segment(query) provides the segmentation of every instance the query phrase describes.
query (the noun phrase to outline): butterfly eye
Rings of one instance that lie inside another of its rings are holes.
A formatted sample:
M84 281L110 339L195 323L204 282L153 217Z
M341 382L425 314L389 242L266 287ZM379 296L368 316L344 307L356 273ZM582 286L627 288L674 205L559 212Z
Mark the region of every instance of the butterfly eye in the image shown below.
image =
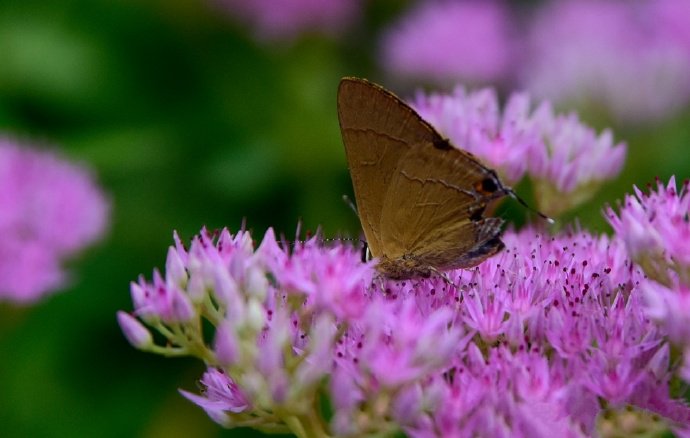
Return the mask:
M475 184L475 190L483 194L489 194L493 193L498 190L498 186L493 178L488 177Z

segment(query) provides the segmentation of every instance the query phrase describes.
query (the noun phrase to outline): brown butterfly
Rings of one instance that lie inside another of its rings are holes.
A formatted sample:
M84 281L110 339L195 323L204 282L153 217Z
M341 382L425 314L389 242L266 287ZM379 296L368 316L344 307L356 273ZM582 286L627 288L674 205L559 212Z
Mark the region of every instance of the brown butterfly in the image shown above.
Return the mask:
M503 219L482 216L489 202L514 193L501 183L495 171L486 167L470 153L455 148L409 106L392 93L380 86L363 79L348 77L341 79L338 92L338 114L359 216L371 255L379 258L378 271L389 278L400 279L429 276L433 272L472 267L502 250L504 245L500 238Z

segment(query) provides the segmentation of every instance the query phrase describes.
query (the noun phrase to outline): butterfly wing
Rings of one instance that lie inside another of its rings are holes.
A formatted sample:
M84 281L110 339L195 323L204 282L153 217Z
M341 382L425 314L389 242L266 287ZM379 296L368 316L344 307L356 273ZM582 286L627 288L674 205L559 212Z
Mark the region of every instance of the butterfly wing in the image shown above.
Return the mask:
M354 191L359 216L370 251L376 258L383 254L381 231L381 217L386 193L400 160L410 148L410 144L422 144L432 140L434 132L409 106L402 104L399 99L384 89L363 79L353 78L343 78L340 83L337 102L340 125Z
M413 144L404 156L399 161L387 190L381 216L381 239L392 246L384 251L392 258L413 256L420 266L431 266L439 270L473 266L501 249L503 245L498 238L501 232L502 220L497 218L483 218L482 214L488 203L507 194L506 188L502 185L493 171L485 167L470 154L454 148L439 136L435 141Z
M484 166L471 154L455 148L403 101L381 87L362 79L344 78L341 82L338 95L339 119L360 217L366 238L373 256L388 258L387 264L378 266L387 274L400 278L426 272L431 268L439 270L474 266L504 247L500 239L502 219L482 217L486 204L509 193L494 172Z

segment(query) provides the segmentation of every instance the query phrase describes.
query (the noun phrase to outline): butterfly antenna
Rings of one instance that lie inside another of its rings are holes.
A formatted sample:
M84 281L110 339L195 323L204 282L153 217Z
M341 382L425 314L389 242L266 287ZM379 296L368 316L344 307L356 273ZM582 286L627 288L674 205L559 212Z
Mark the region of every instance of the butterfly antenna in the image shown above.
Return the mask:
M506 190L511 197L517 201L526 208L536 214L540 217L545 220L550 224L554 224L556 220L535 209L530 206L519 196L511 189L507 188Z

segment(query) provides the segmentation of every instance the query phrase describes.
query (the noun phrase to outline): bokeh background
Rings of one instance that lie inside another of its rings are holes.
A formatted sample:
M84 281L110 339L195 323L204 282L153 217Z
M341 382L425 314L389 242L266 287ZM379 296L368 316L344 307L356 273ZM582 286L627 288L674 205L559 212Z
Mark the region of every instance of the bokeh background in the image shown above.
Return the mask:
M447 90L452 83L464 80L469 86L492 85L503 95L530 82L495 75L449 78L396 74L396 68L383 62L382 47L390 29L423 1L381 0L351 1L356 6L322 28L289 30L258 24L232 0L8 0L0 2L0 133L29 141L93 168L112 205L111 229L103 241L69 262L73 281L59 293L31 306L0 302L0 436L147 436L258 436L247 430L223 431L177 392L178 387L193 390L204 365L193 359L169 359L140 353L127 344L116 323L115 311L131 309L129 282L162 266L175 229L186 241L203 227L238 229L244 220L259 238L269 226L291 238L299 220L305 229L322 228L326 236L359 236L358 219L340 197L352 193L334 105L338 81L343 76L363 76L386 85L402 96L412 96L417 89ZM626 141L630 149L623 173L564 221L576 220L592 230L609 232L601 213L602 206L622 198L632 187L675 175L682 180L690 175L690 111L685 101L651 121L627 121L591 102L556 102L561 110L579 110L580 118L598 130L611 126L616 139ZM527 22L542 1L507 2L519 22ZM519 222L531 213L509 204L503 214ZM529 199L529 188L522 184L516 188Z

